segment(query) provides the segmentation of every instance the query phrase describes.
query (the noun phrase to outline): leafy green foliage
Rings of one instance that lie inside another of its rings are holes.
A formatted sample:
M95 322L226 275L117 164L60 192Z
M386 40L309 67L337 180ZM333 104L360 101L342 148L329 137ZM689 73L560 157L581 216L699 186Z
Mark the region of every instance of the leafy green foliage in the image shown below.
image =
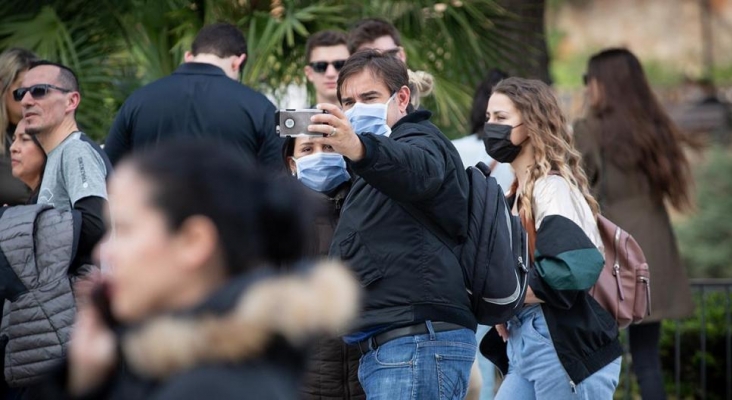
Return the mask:
M217 21L228 21L241 27L247 37L249 50L243 80L247 85L279 95L289 84L303 84L304 46L309 35L324 29L348 30L351 24L364 17L380 17L391 21L401 31L410 69L428 71L434 75L436 84L433 95L423 100L424 106L435 111L434 120L448 136L457 137L468 133L467 120L473 89L491 67L507 68L504 60L509 48L520 48L528 54L531 50L505 37L506 25L497 28L494 20L509 21L517 19L490 0L469 0L445 2L430 0L399 1L377 0L366 2L350 0L267 0L51 0L43 2L29 2L25 0L2 0L0 8L0 50L12 46L28 47L42 56L71 66L79 75L82 86L82 104L77 114L80 124L94 139L103 140L117 109L134 89L171 73L182 60L198 30L205 24Z
M731 306L732 298L728 292L715 292L705 294L703 299L700 293L695 293L695 300L697 308L694 317L678 322L680 350L680 394L682 399L701 398L702 390L701 365L703 359L706 364L706 381L707 399L724 399L726 395L726 373L728 366L726 362L728 325L727 309ZM663 370L667 394L676 393L674 364L675 356L675 336L677 321L664 321L662 325L662 332L660 344L661 361ZM706 333L706 352L701 351L701 340L702 328ZM702 301L704 301L704 325L701 319L702 311Z
M676 225L676 229L682 257L689 269L691 277L704 277L709 278L732 277L732 247L728 244L732 243L732 218L729 214L732 210L732 155L728 150L714 149L709 152L708 161L697 172L695 177L696 187L696 202L697 212Z

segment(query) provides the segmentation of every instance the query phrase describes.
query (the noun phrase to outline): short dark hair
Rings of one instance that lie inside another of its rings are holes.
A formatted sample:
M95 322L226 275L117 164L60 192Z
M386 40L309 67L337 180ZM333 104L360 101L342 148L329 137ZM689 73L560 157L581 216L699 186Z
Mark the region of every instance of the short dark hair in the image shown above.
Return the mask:
M473 99L470 118L471 127L470 133L476 133L480 136L483 136L483 132L486 120L486 111L488 102L493 90L493 87L500 81L509 77L507 73L493 67L488 73L484 79L477 87Z
M356 23L349 33L348 40L348 47L351 54L355 53L363 44L372 42L381 37L389 35L397 46L401 46L400 33L393 24L385 20L376 18L363 19Z
M126 162L149 183L152 190L148 201L163 214L170 230L177 231L189 217L202 216L210 219L216 228L227 272L231 276L266 264L280 266L297 261L303 256L307 245L305 240L310 218L300 211L303 204L303 186L284 175L275 176L258 169L253 161L221 143L192 139L180 141L168 141L158 147L136 153Z
M59 68L59 74L57 78L60 86L65 89L78 92L80 90L79 85L79 81L77 76L75 72L70 68L62 64L46 60L38 60L31 62L29 70L40 66L53 66Z
M328 47L342 45L347 46L347 37L344 32L332 30L325 30L314 34L309 37L306 44L306 48L305 59L306 63L311 62L311 56L313 49L320 47Z
M217 57L224 58L234 56L240 56L247 53L247 43L245 38L240 29L233 25L228 23L216 23L210 25L204 26L193 41L191 51L194 56L203 53L216 55Z
M341 101L341 89L346 79L363 71L368 70L376 77L382 80L389 90L391 94L395 93L403 86L409 86L409 78L406 65L399 59L390 55L382 53L376 50L369 49L357 52L348 59L339 73L337 84L337 96L340 103Z

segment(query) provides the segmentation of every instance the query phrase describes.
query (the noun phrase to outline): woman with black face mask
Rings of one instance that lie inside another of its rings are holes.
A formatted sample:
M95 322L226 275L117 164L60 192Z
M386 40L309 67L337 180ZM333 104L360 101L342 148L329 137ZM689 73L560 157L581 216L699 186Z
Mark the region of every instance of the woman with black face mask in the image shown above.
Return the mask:
M495 399L612 399L619 378L622 349L618 340L618 328L614 318L586 292L596 281L603 266L603 245L596 222L597 203L589 193L588 181L580 165L580 156L576 150L556 98L549 87L541 81L509 77L497 84L487 106L484 144L489 155L500 162L510 163L517 177L512 189L514 214L519 215L529 234L531 264L524 307L508 323L494 327L481 343L480 351L504 371L505 378Z

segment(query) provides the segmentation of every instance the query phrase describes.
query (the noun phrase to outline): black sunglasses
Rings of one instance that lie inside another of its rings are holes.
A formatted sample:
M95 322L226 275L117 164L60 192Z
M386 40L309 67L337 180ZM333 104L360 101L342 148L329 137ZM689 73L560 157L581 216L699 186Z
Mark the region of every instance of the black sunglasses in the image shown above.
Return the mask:
M47 95L50 89L54 89L64 93L68 93L72 91L67 89L48 84L38 84L28 87L22 87L17 89L13 91L13 96L15 101L21 101L27 92L31 92L30 93L33 99L38 99L42 98Z
M317 73L324 73L327 69L329 65L333 65L337 72L345 65L346 60L336 60L331 62L321 61L308 63L311 67Z

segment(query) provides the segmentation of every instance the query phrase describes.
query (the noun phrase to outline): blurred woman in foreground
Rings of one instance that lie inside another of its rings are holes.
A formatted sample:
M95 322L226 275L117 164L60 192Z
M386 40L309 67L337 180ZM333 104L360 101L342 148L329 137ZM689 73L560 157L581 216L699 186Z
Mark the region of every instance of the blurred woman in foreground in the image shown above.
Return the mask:
M240 156L208 143L176 144L136 156L120 165L110 183L110 212L115 232L101 253L112 274L91 288L79 288L82 300L70 349L66 376L55 382L69 395L95 398L216 399L295 399L304 359L300 346L315 335L336 333L356 312L357 285L342 266L334 264L321 265L302 275L281 276L271 268L300 259L305 222L298 208L301 203L297 185L267 177L247 165ZM56 398L51 389L47 396Z

